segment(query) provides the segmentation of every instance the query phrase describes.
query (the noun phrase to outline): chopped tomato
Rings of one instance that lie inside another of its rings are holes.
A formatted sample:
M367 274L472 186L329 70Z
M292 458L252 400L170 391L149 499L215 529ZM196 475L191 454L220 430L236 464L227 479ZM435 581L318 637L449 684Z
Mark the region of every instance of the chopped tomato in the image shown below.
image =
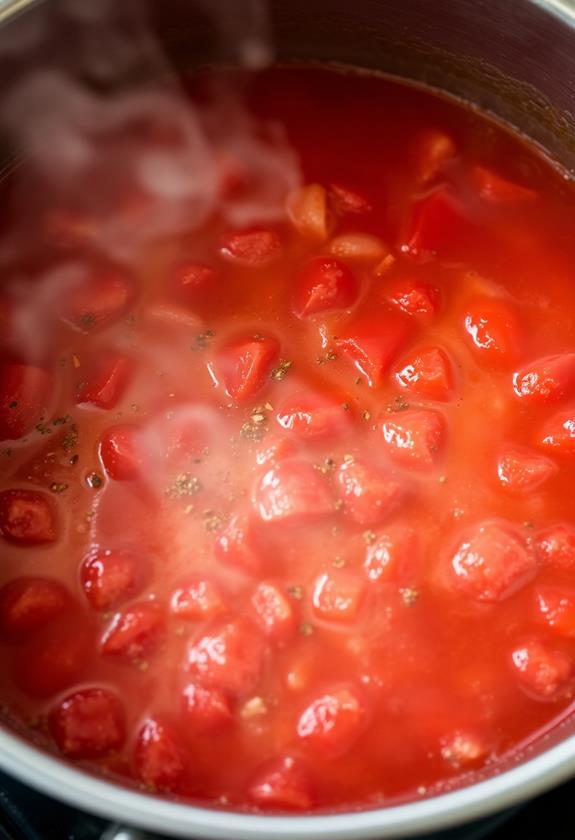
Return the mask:
M293 608L288 598L278 586L272 583L262 582L257 586L252 595L251 601L255 614L255 620L266 635L278 641L285 641L292 637L296 629L295 616Z
M450 559L449 572L449 581L454 590L479 601L494 603L509 598L534 579L537 572L537 564L535 554L528 544L522 539L513 527L496 521L487 521L469 530Z
M251 623L245 620L232 620L215 623L207 632L190 642L187 652L187 669L193 679L200 685L206 688L220 689L231 694L244 695L255 687L260 677L266 653L266 645L262 635Z
M136 443L138 428L130 424L120 424L109 428L101 435L99 450L102 463L107 474L111 479L122 481L129 481L140 477L141 464Z
M539 441L542 446L557 453L559 455L573 457L575 454L575 408L571 408L555 414L544 423L539 435Z
M506 300L494 297L475 297L470 300L464 310L463 323L466 336L478 360L486 366L507 367L513 364L519 356L522 344L522 329L515 310Z
M0 492L0 533L6 541L25 546L46 544L55 542L58 536L58 529L56 513L53 503L47 494L37 491L21 489L11 489Z
M213 292L219 279L217 270L213 267L190 261L184 261L173 266L170 275L170 285L174 292L181 300L195 302L199 293L205 291Z
M316 580L313 588L312 601L314 611L317 616L326 620L341 622L350 622L356 619L365 590L365 583L359 576L344 570L335 569L335 570L321 574Z
M75 400L77 404L91 404L99 408L108 410L115 407L124 394L129 382L133 369L133 361L126 356L118 354L108 354L98 358L97 364L86 374L86 378L79 383L76 393Z
M419 548L415 533L411 529L395 525L376 536L375 540L367 546L363 568L370 581L393 582L409 583L415 575L419 557Z
M223 237L220 251L223 257L233 263L246 268L260 268L279 258L282 250L282 242L277 232L267 228L255 228L247 230L232 232Z
M395 412L386 417L382 425L383 438L386 450L393 459L399 464L418 468L430 468L436 463L441 455L445 440L446 426L442 415L432 409L408 409Z
M396 382L414 395L433 400L442 401L448 400L452 394L453 384L452 365L446 352L438 346L432 346L419 349L401 361L395 376Z
M435 179L440 173L446 164L453 160L456 154L456 147L454 141L450 135L443 131L434 128L425 130L416 139L414 150L414 164L419 181L427 183Z
M126 276L113 270L109 270L88 275L82 282L67 291L65 299L61 305L61 315L64 321L79 331L88 333L106 326L120 318L128 308L133 296L132 284Z
M203 578L196 578L182 584L173 592L170 602L170 609L173 615L181 619L190 620L210 618L225 611L225 603L217 585L213 581Z
M149 654L157 647L163 627L163 616L157 605L150 601L145 601L125 608L116 614L104 632L101 641L101 652L108 656L117 656L132 659L139 659Z
M566 524L558 524L545 529L537 534L536 539L537 556L550 569L557 572L571 573L575 571L575 528Z
M410 316L419 316L427 319L436 314L439 308L440 294L438 289L425 282L408 277L395 280L387 287L386 294L387 300Z
M373 208L369 201L362 195L358 192L336 183L330 184L330 203L334 211L338 216L353 215L364 215L370 213Z
M114 693L102 688L90 688L74 692L63 699L51 712L49 718L49 726L51 734L60 752L71 758L86 759L104 756L121 748L125 739L125 724L123 707L119 699Z
M237 401L245 401L252 398L260 392L270 380L272 368L278 359L280 346L278 341L273 337L269 336L256 339L238 339L228 344L219 351L217 361L217 366L221 373L228 395Z
M445 252L458 243L470 225L462 206L450 188L445 186L440 186L413 206L402 245L402 250L418 258L428 258L440 253Z
M516 395L526 402L533 403L545 403L557 401L575 392L575 353L565 353L565 354L550 356L538 359L524 367L513 375L513 384Z
M134 751L134 768L138 778L151 789L163 792L172 792L177 790L182 783L185 776L187 764L187 758L177 732L168 724L152 718L146 721L138 734Z
M71 632L70 627L59 627L54 629L50 628L33 640L32 644L19 652L15 667L15 680L19 688L31 697L40 698L47 698L70 688L81 680L86 670L88 649L88 642L82 627L78 627L76 632Z
M363 732L367 721L367 716L364 701L356 688L350 685L337 687L320 696L310 703L300 716L297 725L297 734L311 752L332 760L341 757L351 750Z
M185 723L196 734L212 734L221 730L230 725L233 715L230 700L224 692L216 688L205 688L190 682L183 691L183 712Z
M402 494L402 487L400 483L386 472L371 465L366 461L362 461L350 457L341 464L336 475L336 480L340 495L344 505L344 512L349 519L359 525L364 527L377 525L386 519L395 507Z
M293 192L288 197L286 209L289 217L296 230L304 237L319 242L323 242L329 237L333 223L326 190L321 185L312 183Z
M552 478L558 471L556 464L550 459L544 456L533 453L526 449L517 447L513 447L502 453L498 460L497 469L498 478L502 486L511 493L518 495L524 495L534 492Z
M354 261L358 263L377 263L381 265L382 260L390 253L389 248L385 245L381 239L373 235L364 233L347 233L334 238L329 245L329 251L336 257L342 260Z
M284 429L303 441L322 439L332 439L340 437L350 429L349 405L330 395L306 391L302 391L294 394L281 405L277 413L277 421Z
M215 556L221 562L251 575L256 574L260 571L262 564L262 559L256 538L254 524L250 516L246 514L235 514L222 533L217 539L215 545Z
M268 464L274 464L294 454L296 448L293 441L284 436L268 434L256 452L256 463L261 466Z
M255 487L254 501L257 511L264 522L272 522L320 516L333 512L334 503L323 476L309 463L297 460L288 460L280 463L264 474Z
M390 365L401 349L410 332L406 323L388 313L383 312L379 315L374 317L366 317L349 325L344 332L335 342L337 348L343 351L353 362L357 368L366 378L370 387L376 388L381 384Z
M249 785L248 794L251 801L259 807L267 810L290 811L306 811L312 806L314 799L314 792L306 768L300 760L288 756L283 758L270 761L259 769Z
M341 260L330 257L314 257L306 265L297 279L294 302L294 312L301 318L333 310L350 308L357 300L359 293L359 282L349 267Z
M526 693L538 700L553 701L570 686L574 672L574 663L572 658L564 651L544 642L537 638L531 638L519 645L512 651L511 662L519 683Z
M534 190L514 182L504 177L487 167L478 165L471 169L471 179L481 198L491 202L505 204L530 202L537 198L537 194Z
M575 639L575 590L566 586L548 586L539 586L535 593L536 613L538 621L552 630L558 635L571 639Z
M92 552L84 559L80 571L80 581L86 597L91 606L96 610L103 611L113 608L129 598L139 594L143 589L150 575L150 564L148 558L144 555L138 555L130 551L111 549L101 549Z
M52 376L42 368L27 364L5 362L0 364L0 441L19 439L32 431L37 423L42 417L50 400L53 386Z
M0 637L10 640L20 640L31 636L64 612L69 602L68 592L61 583L53 579L29 576L16 578L0 587Z

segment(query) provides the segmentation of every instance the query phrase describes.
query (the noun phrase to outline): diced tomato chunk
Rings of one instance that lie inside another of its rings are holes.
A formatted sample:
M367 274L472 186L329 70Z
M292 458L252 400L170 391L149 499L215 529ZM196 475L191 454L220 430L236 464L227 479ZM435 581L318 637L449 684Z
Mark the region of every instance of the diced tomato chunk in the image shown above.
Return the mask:
M286 595L278 586L272 583L261 582L252 594L251 602L255 613L255 620L267 636L278 641L285 641L294 635L296 627L294 610Z
M363 732L367 721L367 715L364 702L358 690L352 686L341 686L328 691L313 701L302 713L297 724L297 734L312 752L329 759L339 758L349 752Z
M537 572L537 563L534 551L530 547L511 526L495 521L486 521L469 530L450 559L449 568L449 584L457 591L479 601L491 603L502 601L513 595L533 580Z
M136 441L138 430L136 426L129 424L119 424L108 428L101 434L99 451L104 468L110 478L120 481L129 481L140 477L141 464Z
M243 267L250 268L259 268L265 266L279 257L282 250L282 242L277 232L267 228L253 228L248 230L232 232L227 234L222 241L220 252L226 259Z
M39 577L19 577L0 587L0 636L10 640L24 639L41 629L53 619L64 612L69 602L68 592L62 584L55 580Z
M470 223L458 201L450 188L441 186L415 204L411 212L407 227L402 249L414 256L420 258L427 258L433 256L438 252L444 252L459 242L466 230L470 227Z
M246 620L219 621L207 632L190 643L187 652L187 668L193 679L202 687L220 689L232 694L243 695L254 689L260 677L266 653L266 646L264 638L256 627Z
M546 403L556 401L575 392L575 353L565 353L565 354L550 356L538 359L524 367L513 375L513 385L516 395L526 402L535 403Z
M91 688L78 691L65 697L51 712L49 718L49 728L60 752L72 759L87 759L101 757L121 748L125 739L125 723L123 707L118 697L108 690L100 688Z
M336 475L336 481L340 496L344 504L344 512L349 519L362 527L376 526L386 519L394 508L402 495L402 487L400 483L386 472L358 459L348 458L340 466Z
M290 811L305 811L311 808L314 801L314 792L306 769L302 762L292 757L285 757L280 759L272 760L260 768L249 785L248 794L251 801L259 807L267 810Z
M271 372L274 365L278 361L280 347L279 342L273 337L269 336L256 339L239 339L228 344L219 351L217 361L217 366L221 373L228 395L237 401L245 401L257 395L270 380Z
M445 441L446 425L442 414L430 409L408 409L391 414L384 419L382 426L383 438L386 450L393 459L401 465L419 468L430 468L436 463L441 454Z
M261 518L266 522L271 522L301 518L305 519L333 512L334 503L324 478L310 463L296 460L289 460L280 463L265 473L255 487L254 502Z
M356 277L349 267L342 261L333 257L320 257L313 257L301 272L297 280L294 303L294 312L301 318L333 310L350 308L356 301L359 294L359 283Z
M44 413L51 396L53 384L52 376L42 368L27 364L5 362L0 365L0 441L18 439L31 432Z
M258 574L262 565L262 557L257 542L254 525L250 516L239 513L234 515L224 530L218 537L215 544L215 555L220 562L252 575Z
M205 688L194 683L188 683L183 692L183 712L186 725L190 727L192 731L198 734L212 734L225 728L232 722L232 707L229 699L224 692L216 688Z
M564 586L550 586L540 586L535 593L536 613L538 621L559 635L571 639L575 639L575 589Z
M303 441L319 439L338 438L349 429L351 420L349 410L343 400L339 400L334 396L309 391L302 391L294 394L281 405L277 413L277 421L284 429Z
M519 683L529 696L539 700L553 701L569 687L574 674L574 661L566 652L536 638L532 638L519 645L512 651L511 662Z
M463 323L466 336L479 361L486 366L507 367L513 364L520 354L523 336L521 327L514 308L505 300L494 297L475 297L469 301L464 311Z
M25 546L39 545L55 542L58 536L58 530L56 512L52 502L48 495L42 492L22 489L12 489L0 492L0 533L6 541Z
M365 591L365 582L358 576L345 570L335 569L329 572L323 573L315 580L312 597L312 603L315 614L320 618L331 621L344 622L350 622L356 619Z
M480 197L488 201L501 204L530 202L537 198L537 194L534 190L509 180L487 167L477 165L472 168L471 173L472 182L478 191Z
M564 524L558 524L545 529L536 536L536 546L538 558L550 569L557 572L575 573L575 527Z
M533 453L526 449L517 447L513 447L502 453L498 459L497 472L500 483L509 492L516 495L523 495L531 493L538 489L556 474L558 469L555 463L547 457Z
M71 632L70 626L62 628L47 628L46 632L33 639L31 646L24 650L20 651L16 666L15 680L19 688L32 697L47 698L70 688L80 680L85 672L89 648L83 626L75 627L76 632Z
M353 215L364 215L370 213L373 208L369 201L362 195L358 192L336 183L330 184L330 203L334 211L338 216Z
M451 136L443 131L434 128L425 130L418 136L414 149L414 162L417 175L420 182L427 183L436 178L446 164L456 156L456 146Z
M277 436L273 434L268 434L256 452L256 463L259 465L274 464L294 454L296 448L293 441L286 436Z
M333 221L326 190L319 184L311 183L296 190L288 196L286 208L289 217L296 230L304 237L323 243L329 236L333 225Z
M225 611L225 603L218 587L213 581L203 578L196 578L183 583L173 592L170 602L170 609L173 615L181 619L191 620L212 617Z
M89 403L99 408L108 410L115 407L124 394L129 382L133 369L133 361L126 356L118 354L110 354L99 358L95 368L89 371L86 379L82 380L77 389L75 400L77 404Z
M185 261L177 264L172 268L169 283L174 292L180 300L195 302L199 293L205 290L214 291L218 278L218 273L216 269L212 267L198 263L189 261Z
M81 283L67 291L65 300L61 304L61 316L69 325L83 332L88 333L108 325L122 316L130 304L133 294L132 284L124 275L113 270L109 270L89 275Z
M432 400L443 401L448 400L452 394L453 388L453 382L452 365L446 352L438 346L420 348L402 361L394 377L400 385L410 392L418 396Z
M438 312L440 300L440 293L438 289L423 281L408 277L397 279L389 285L386 291L386 296L389 301L408 315L429 318Z
M396 316L383 313L377 317L364 318L351 324L343 335L335 341L337 348L343 351L353 362L357 368L366 378L370 387L376 388L380 385L391 363L402 347L409 334L409 329L405 322Z
M539 441L541 445L547 449L554 451L558 455L571 457L575 456L575 406L555 414L544 423L539 435Z
M116 656L131 659L138 659L149 654L157 647L163 627L163 619L161 611L155 603L146 601L125 608L116 614L106 629L102 637L100 646L102 653L108 656Z
M367 546L363 568L365 573L370 581L393 582L409 583L414 578L417 571L419 556L419 548L415 533L410 529L403 526L396 525L388 528L385 532L378 534L375 540Z
M178 790L184 779L187 767L187 756L181 744L179 735L171 725L153 718L147 720L138 734L134 751L134 767L137 777L151 789L163 792L173 792Z
M141 593L149 577L150 571L150 564L146 555L138 555L130 551L111 549L101 549L89 553L84 560L80 569L80 581L86 597L91 606L96 610L103 611L113 608L129 598Z

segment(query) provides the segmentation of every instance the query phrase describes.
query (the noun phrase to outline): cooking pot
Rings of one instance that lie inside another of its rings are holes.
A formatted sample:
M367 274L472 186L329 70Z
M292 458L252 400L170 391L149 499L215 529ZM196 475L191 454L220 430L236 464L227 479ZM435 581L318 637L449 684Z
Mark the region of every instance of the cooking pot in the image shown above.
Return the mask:
M269 0L277 59L335 62L387 72L423 83L462 98L522 131L569 173L575 173L575 1L562 0L356 0ZM354 840L414 836L451 827L509 807L535 795L575 774L575 730L567 719L551 733L464 788L416 802L382 809L330 815L281 817L234 813L189 806L140 793L103 780L46 754L11 732L0 730L0 768L29 785L53 797L121 823L168 835L231 840L254 840L258 838ZM9 0L0 3L0 95L19 68L57 57L59 61L81 48L59 29L59 9L67 0ZM232 57L236 45L228 33L225 56L207 48L212 42L214 23L205 12L219 3L201 3L198 11L189 0L150 0L145 10L163 48L177 67ZM220 0L224 17L247 9L252 0ZM38 44L38 32L48 26L49 43ZM97 7L105 0L86 0L86 9ZM10 161L0 161L3 169Z

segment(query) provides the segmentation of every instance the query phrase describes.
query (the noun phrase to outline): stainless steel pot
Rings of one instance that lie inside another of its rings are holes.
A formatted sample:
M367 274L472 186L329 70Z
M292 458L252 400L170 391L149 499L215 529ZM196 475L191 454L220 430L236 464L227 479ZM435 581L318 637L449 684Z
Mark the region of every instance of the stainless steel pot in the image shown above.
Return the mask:
M526 133L566 169L575 172L575 0L353 0L270 0L279 59L335 61L389 72L435 86L474 103ZM513 805L575 775L575 736L569 721L493 775L469 786L434 798L386 809L323 816L273 817L229 813L170 802L111 784L49 756L7 731L0 731L0 768L33 787L83 809L122 823L176 836L233 840L316 838L352 840L414 836L456 825ZM7 83L18 64L38 62L41 57L34 41L35 20L57 18L58 1L9 0L0 4L0 88ZM214 58L206 49L210 28L205 16L196 16L188 0L149 0L149 13L157 34L177 66ZM55 55L63 55L75 46L67 42L51 45ZM235 11L247 0L221 0Z

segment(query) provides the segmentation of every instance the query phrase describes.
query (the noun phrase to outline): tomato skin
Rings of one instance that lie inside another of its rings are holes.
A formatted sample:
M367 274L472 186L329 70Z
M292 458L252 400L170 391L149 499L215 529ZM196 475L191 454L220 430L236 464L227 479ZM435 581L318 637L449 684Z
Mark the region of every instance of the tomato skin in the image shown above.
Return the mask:
M394 280L387 289L386 296L388 301L405 313L410 316L428 320L438 313L440 302L440 293L438 289L423 281L407 277Z
M266 636L277 641L284 642L293 637L296 631L296 617L291 604L284 592L275 583L263 582L257 586L252 595L251 602L255 615L256 622Z
M575 407L559 412L554 415L545 422L539 434L539 442L541 446L561 456L572 458L575 454Z
M169 724L154 718L150 718L144 724L138 734L134 750L133 763L136 776L150 789L168 793L177 791L183 783L187 767L187 756L180 743L179 737L175 730Z
M479 362L487 367L505 368L514 364L520 354L523 341L522 330L514 308L505 300L493 297L475 297L469 301L464 309L463 322L466 337Z
M99 688L89 688L72 693L63 699L51 712L49 718L49 726L51 734L61 753L72 759L88 759L101 757L121 748L125 739L125 719L123 707L118 697L108 690Z
M115 407L122 397L129 383L134 367L132 360L125 356L118 354L109 354L99 359L95 368L88 373L88 378L81 382L76 391L75 400L78 405L89 404L101 409L108 410Z
M453 392L453 380L452 365L446 352L437 346L421 348L402 360L395 374L395 378L398 384L406 390L413 394L430 400L441 401L449 400Z
M249 339L239 339L232 342L220 350L217 361L218 369L221 373L228 395L237 402L245 401L257 395L270 380L271 372L274 365L278 360L280 347L279 342L274 337L268 336L257 340Z
M87 600L92 608L99 611L104 611L114 608L127 599L141 593L150 575L150 566L148 558L129 551L100 549L90 552L85 558L80 569L80 582Z
M354 363L356 367L366 378L370 387L376 388L381 384L390 365L406 340L409 334L409 328L406 323L397 317L387 313L383 313L376 317L366 317L352 323L346 330L346 334L336 340L335 345Z
M256 575L260 572L262 565L262 557L257 545L254 526L251 517L246 514L239 513L234 515L222 533L217 539L215 545L215 556L218 561L242 571L250 575Z
M560 400L575 391L575 353L566 353L565 354L550 356L538 359L527 365L513 374L513 386L516 396L526 403L541 404L551 403Z
M232 722L233 718L232 707L229 699L224 692L213 688L204 688L194 683L189 683L184 689L182 697L183 705L183 714L186 725L190 727L193 732L199 734L214 734L228 727Z
M158 645L160 636L163 629L163 616L157 605L149 601L145 601L125 608L116 614L104 632L100 645L101 652L106 656L119 657L134 660L152 653Z
M514 447L508 449L499 456L497 467L497 472L500 483L505 490L514 495L525 495L535 492L554 476L558 471L556 464L550 459L544 456L536 454L524 448Z
M333 760L341 757L350 751L362 733L367 722L367 715L363 699L355 687L351 685L335 687L311 702L301 714L297 724L297 734L310 751L325 759Z
M568 688L574 674L574 663L572 658L565 652L534 637L515 647L511 654L511 664L521 688L531 697L537 700L554 702Z
M70 600L67 590L60 582L47 578L29 576L16 578L0 587L0 636L11 641L19 641L32 636L64 612Z
M431 409L410 409L393 413L385 418L382 425L383 441L387 452L400 465L409 466L419 469L428 469L434 466L439 458L443 447L446 431L446 425L443 415Z
M253 803L262 809L282 811L307 811L312 807L315 798L312 784L305 766L300 760L287 756L267 762L257 771L248 788L248 796Z
M277 232L267 228L252 228L248 230L227 233L223 238L220 250L221 255L227 260L245 268L261 268L279 258L282 250L282 242Z
M254 492L254 503L263 522L277 522L287 520L307 519L332 513L334 509L334 503L324 479L312 465L307 462L296 460L289 460L280 463L265 473L256 486Z
M502 204L531 202L537 198L537 194L534 190L506 179L488 167L482 166L474 166L471 171L471 179L481 198L492 203Z
M65 300L62 304L60 310L62 319L73 328L81 332L89 333L107 326L120 318L127 310L131 302L133 295L132 285L128 278L115 270L106 270L89 276L80 284L67 291Z
M100 457L106 473L111 479L119 481L132 481L140 477L141 465L136 443L139 428L131 424L118 424L107 429L102 433L99 446Z
M480 602L493 603L502 601L512 596L535 578L537 571L536 555L514 529L506 523L489 520L469 529L467 533L450 559L448 571L449 585L456 591Z
M349 459L343 461L336 474L336 482L341 499L344 503L344 514L353 522L362 527L376 526L382 523L396 506L402 495L402 487L400 483L384 471L371 466L368 462L355 459Z
M535 594L536 620L551 630L559 636L575 640L575 590L567 586L548 586L539 586Z
M58 526L56 512L50 497L44 492L20 489L12 489L0 492L0 533L6 541L23 546L30 546L54 543L58 537Z
M204 688L219 689L234 695L245 695L257 685L264 662L267 648L264 638L254 625L244 619L236 620L221 620L212 625L211 629L196 639L192 639L188 647L186 660L188 672L194 681Z
M324 394L302 391L294 394L281 405L277 413L277 420L280 426L295 437L303 441L337 438L348 431L351 423L348 409L346 409L344 401Z
M312 604L314 612L318 617L326 620L346 623L354 621L357 617L365 591L365 582L358 576L344 570L335 569L329 572L322 573L315 581L312 596Z
M369 201L363 195L340 184L333 182L330 186L330 204L337 216L354 215L363 215L371 213L373 208Z
M536 535L536 548L538 557L545 566L558 573L571 573L575 571L575 528L565 524L559 524L545 529Z
M444 253L461 238L470 225L452 190L445 186L440 186L414 205L411 212L402 246L402 250L419 259L427 259L433 257L437 252Z
M314 257L307 264L301 272L296 284L294 308L295 313L300 319L328 311L350 308L357 300L359 293L359 282L349 267L342 261L333 257Z
M53 377L44 369L33 365L11 362L0 363L0 441L20 439L32 431L43 414L50 399L53 388Z
M178 618L186 620L193 620L212 617L222 613L226 608L225 603L219 589L212 580L201 578L194 578L183 583L173 592L170 602L170 612Z

